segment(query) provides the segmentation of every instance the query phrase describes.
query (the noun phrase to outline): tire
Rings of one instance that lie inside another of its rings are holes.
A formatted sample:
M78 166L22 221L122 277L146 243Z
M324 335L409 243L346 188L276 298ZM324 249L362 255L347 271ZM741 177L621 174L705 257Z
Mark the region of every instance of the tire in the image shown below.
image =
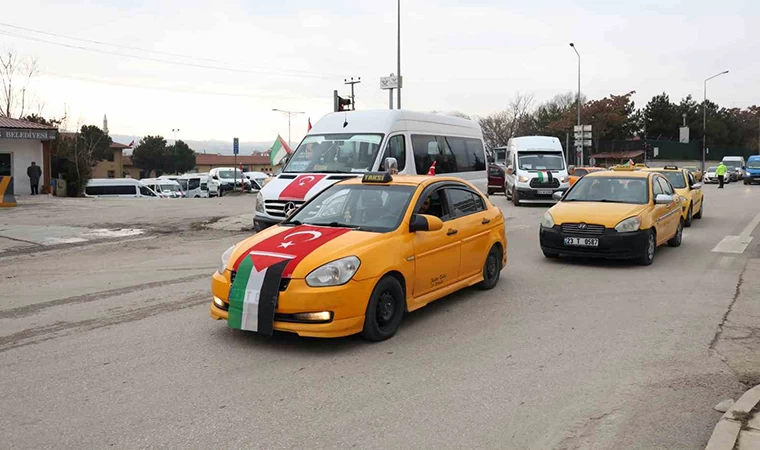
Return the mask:
M495 244L490 250L485 261L483 269L483 275L484 279L477 285L480 290L489 290L494 288L500 279L500 274L502 267L501 265L502 261L502 252Z
M405 299L404 291L401 285L397 279L391 276L385 276L376 285L370 297L365 314L364 327L361 333L362 337L371 341L383 341L393 336L396 332L402 320L406 304Z
M668 246L673 247L678 247L680 246L682 242L683 226L684 224L682 220L681 220L676 231L676 234L668 241L667 242Z
M745 185L749 185L748 181L745 179L743 183Z
M552 252L548 252L544 250L542 250L543 254L546 258L553 259L559 258L560 255L557 253Z
M693 211L692 206L694 206L690 204L688 210L687 217L684 222L684 226L687 227L691 227L693 220Z
M514 205L519 207L520 205L519 194L518 192L514 187L512 191L511 199Z
M700 208L699 210L694 216L695 219L702 219L703 215L704 202L704 198L703 198L700 204Z
M487 193L489 196L494 194L494 191L493 191L489 189L488 191L487 189Z
M639 264L646 266L648 266L653 263L656 251L656 235L654 231L650 230L648 234L647 241L647 246L645 249L644 253L638 260Z

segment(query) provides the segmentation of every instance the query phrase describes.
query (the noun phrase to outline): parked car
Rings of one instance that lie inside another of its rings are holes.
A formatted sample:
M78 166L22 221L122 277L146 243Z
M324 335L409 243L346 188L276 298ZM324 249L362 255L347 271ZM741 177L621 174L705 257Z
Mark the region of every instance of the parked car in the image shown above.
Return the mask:
M488 184L488 195L491 195L495 193L502 193L506 196L506 172L504 167L496 163L492 163L489 165Z
M718 184L719 182L718 178L716 174L717 166L709 166L706 170L702 180L703 184ZM731 178L727 173L724 179L724 183L729 184Z
M760 183L760 155L753 155L747 160L744 177L744 185L751 184Z
M140 181L130 178L98 179L94 178L89 180L85 188L85 195L92 197L106 197L129 198L162 198L162 196Z

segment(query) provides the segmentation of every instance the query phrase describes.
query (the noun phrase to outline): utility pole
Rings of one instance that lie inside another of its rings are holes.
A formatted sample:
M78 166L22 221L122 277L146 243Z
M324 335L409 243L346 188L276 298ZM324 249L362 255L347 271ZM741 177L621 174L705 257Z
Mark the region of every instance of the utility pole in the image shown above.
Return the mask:
M294 115L305 114L305 112L295 111L284 110L276 109L272 109L272 111L277 112L279 112L287 115L288 117L288 145L290 148L291 144L291 117Z
M574 44L572 41L569 45L573 48L578 58L578 75L577 104L577 126L580 127L581 125L581 57ZM583 145L576 147L576 160L579 156L580 160L575 162L579 165L583 165Z
M174 144L176 147L177 141L177 133L181 130L178 128L174 129L172 129L172 131L174 134Z
M707 151L706 142L707 135L706 130L706 119L707 83L710 80L724 74L726 74L730 71L723 71L704 80L704 89L703 112L703 137L702 160L702 173L705 173L706 161L706 155Z
M397 98L397 108L401 110L401 89L402 85L401 62L401 23L400 16L401 18L400 0L398 0L397 3L397 73L398 77Z
M352 86L351 87L351 105L352 111L355 111L355 102L354 85L357 84L361 83L361 77L360 77L356 80L352 77L351 76L350 80L346 79L344 79L344 84Z

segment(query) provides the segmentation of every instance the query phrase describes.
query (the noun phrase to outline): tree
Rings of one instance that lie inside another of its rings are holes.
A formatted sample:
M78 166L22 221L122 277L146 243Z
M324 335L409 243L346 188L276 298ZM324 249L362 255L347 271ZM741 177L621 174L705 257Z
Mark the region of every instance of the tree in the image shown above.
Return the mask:
M52 155L54 159L53 165L58 167L58 172L62 174L69 187L69 195L76 196L80 195L92 175L92 170L97 163L112 154L111 146L112 139L97 126L83 125L77 133L72 136L59 133L52 145ZM34 115L33 120L41 120L37 123L57 123L61 121L54 119L48 120Z
M23 117L25 110L27 106L26 91L30 81L37 72L37 63L36 59L30 58L24 58L20 56L11 49L8 49L0 55L0 81L2 81L2 92L0 92L0 116L12 118L17 117Z
M656 139L664 139L675 140L679 135L679 129L682 123L681 115L678 110L678 106L670 102L669 96L663 92L662 94L654 96L647 104L644 108L642 116L643 126L648 137Z
M156 176L160 176L164 171L166 158L166 140L161 136L145 136L139 142L132 154L132 160L134 165L149 174L155 171Z
M166 147L164 162L162 169L162 172L175 174L176 173L183 173L193 169L196 163L196 156L194 151L182 140L178 140L176 144Z
M592 125L594 139L597 143L597 148L599 140L624 139L632 137L634 133L639 132L639 115L630 97L636 92L632 91L624 95L614 95L585 103L582 107L581 115L583 124L588 124ZM571 129L576 120L576 113L571 110L566 113L562 119L549 125L555 129Z
M524 134L523 130L527 130L531 128L532 118L530 112L530 108L533 101L532 94L525 95L518 93L510 102L506 109L478 119L487 148L492 149L496 147L506 145L510 138Z

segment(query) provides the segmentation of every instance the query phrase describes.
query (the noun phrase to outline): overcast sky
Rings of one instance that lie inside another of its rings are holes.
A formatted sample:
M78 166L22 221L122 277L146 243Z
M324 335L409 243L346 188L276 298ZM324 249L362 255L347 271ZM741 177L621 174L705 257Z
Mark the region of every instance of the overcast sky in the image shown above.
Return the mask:
M287 140L287 118L270 110L277 108L307 112L293 120L292 139L295 144L305 132L308 116L314 122L332 110L332 89L348 94L343 78L362 77L356 91L358 109L387 108L387 91L379 90L379 77L396 71L396 0L163 1L147 0L29 0L13 4L12 13L0 17L0 47L13 47L18 53L38 57L41 72L29 88L44 105L43 115L60 116L67 104L72 123L101 124L104 112L108 115L110 132L131 135L161 134L171 139L173 128L180 128L180 139L273 140L279 132ZM534 94L536 103L577 88L577 57L567 43L574 41L582 57L582 92L592 98L635 91L636 106L642 106L654 95L665 90L675 101L689 94L701 100L704 78L726 69L730 73L708 83L708 97L726 107L760 104L760 2L756 0L627 1L603 0L508 2L501 0L402 0L402 41L403 107L418 110L456 110L481 116L502 109L517 92ZM154 53L67 39L5 26L12 25L66 36L150 50ZM49 42L119 53L113 54L63 47ZM214 67L194 67L135 58L128 56Z

